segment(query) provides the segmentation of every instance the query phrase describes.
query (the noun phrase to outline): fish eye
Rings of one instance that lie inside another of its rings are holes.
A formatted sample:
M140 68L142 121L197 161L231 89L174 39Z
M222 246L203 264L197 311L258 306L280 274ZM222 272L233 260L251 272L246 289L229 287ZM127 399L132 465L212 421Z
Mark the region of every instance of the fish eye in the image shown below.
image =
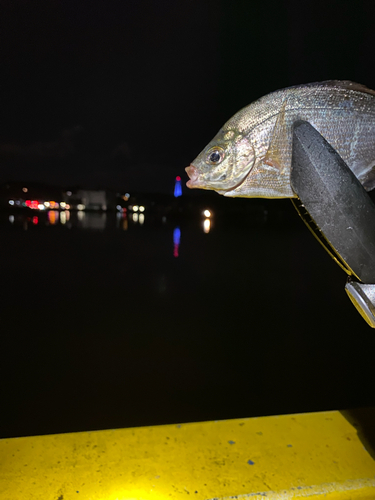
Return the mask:
M219 163L224 159L225 155L225 153L223 149L219 147L215 147L210 149L207 154L206 163L210 164L215 165Z

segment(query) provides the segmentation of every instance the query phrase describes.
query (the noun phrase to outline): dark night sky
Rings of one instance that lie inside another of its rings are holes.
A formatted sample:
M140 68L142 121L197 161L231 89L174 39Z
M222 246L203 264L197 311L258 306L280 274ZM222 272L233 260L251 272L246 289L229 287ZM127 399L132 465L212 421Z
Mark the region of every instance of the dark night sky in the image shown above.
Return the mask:
M328 79L352 79L375 89L374 49L375 45L374 1L318 0L307 2L292 0L270 2L235 0L126 0L42 0L38 1L4 0L1 4L0 21L1 71L0 182L8 180L32 180L53 183L161 191L171 191L174 175L183 174L183 169L202 149L226 120L242 107L268 92L291 85Z

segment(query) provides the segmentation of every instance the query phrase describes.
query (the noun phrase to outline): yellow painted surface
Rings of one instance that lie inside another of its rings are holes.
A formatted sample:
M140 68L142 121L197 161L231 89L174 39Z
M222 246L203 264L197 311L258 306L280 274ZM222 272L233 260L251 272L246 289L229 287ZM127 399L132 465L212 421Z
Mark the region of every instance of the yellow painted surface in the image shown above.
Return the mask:
M199 499L226 498L236 496L243 499L282 499L315 497L333 499L375 499L375 462L359 437L356 429L341 412L328 412L149 427L6 439L0 440L0 500L32 499L58 500Z

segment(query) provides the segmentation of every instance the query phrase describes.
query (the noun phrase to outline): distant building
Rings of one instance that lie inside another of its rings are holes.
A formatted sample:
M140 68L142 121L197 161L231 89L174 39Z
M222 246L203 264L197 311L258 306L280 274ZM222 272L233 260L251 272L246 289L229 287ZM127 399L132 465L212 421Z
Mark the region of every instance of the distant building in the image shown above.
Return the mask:
M102 190L85 190L79 189L73 193L69 192L65 193L66 202L70 204L74 208L78 208L84 210L98 210L103 211L107 210L107 200L106 191Z

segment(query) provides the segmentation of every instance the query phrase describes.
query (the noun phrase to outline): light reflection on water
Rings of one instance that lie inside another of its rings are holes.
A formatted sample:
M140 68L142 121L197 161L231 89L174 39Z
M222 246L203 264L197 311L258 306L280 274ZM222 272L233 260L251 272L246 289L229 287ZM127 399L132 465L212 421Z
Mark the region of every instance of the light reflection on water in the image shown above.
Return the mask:
M173 240L174 246L173 255L174 257L178 257L179 255L179 250L181 235L181 231L179 227L177 227L174 229L173 236Z
M117 213L116 216L112 213L108 214L104 212L86 212L82 211L72 212L68 210L62 211L52 210L48 210L44 213L40 212L38 215L22 214L17 213L8 215L8 223L15 227L22 227L25 231L31 226L47 227L52 226L59 227L63 226L67 229L74 228L96 230L104 230L111 225L111 220L117 217L121 224L117 223L116 228L127 230L127 219L126 214ZM143 216L139 222L143 225L144 219L144 214L139 214Z
M62 225L65 225L70 219L70 213L67 209L67 211L62 211L60 214L60 221Z
M2 377L12 385L2 403L0 436L37 434L274 414L359 406L374 404L374 395L366 387L375 384L372 358L375 347L375 336L349 302L344 291L345 276L305 228L292 208L288 223L265 219L264 212L246 214L214 212L207 218L203 210L196 217L175 219L164 214L155 216L145 211L143 220L133 221L132 213L56 212L38 212L36 225L35 213L3 212L0 219L2 238L0 266L4 293L2 300ZM37 387L39 404L32 404ZM209 219L210 233L203 231Z
M206 232L206 234L210 232L211 223L210 218L209 220L208 218L203 221L203 230L205 234Z
M48 218L49 224L53 225L58 224L59 220L59 212L54 210L50 210L46 213L48 214Z
M126 212L117 212L116 215L116 228L118 229L122 229L123 231L127 231L128 229L128 220Z
M137 206L137 210L128 216L126 212L116 212L116 214L103 212L90 212L82 211L72 212L68 210L61 211L53 210L49 210L42 214L35 216L20 214L10 214L8 217L9 224L15 227L20 227L25 231L31 227L39 226L40 228L45 227L60 227L68 230L74 228L82 230L104 231L112 226L121 231L128 231L129 224L135 228L145 224L145 219L144 206L139 213ZM174 257L178 257L181 237L181 228L178 226L173 229L172 238L173 242L172 253ZM203 220L203 232L208 233L210 229L210 219ZM165 217L160 221L164 224L168 221Z
M15 213L8 216L8 223L15 228L21 228L25 231L32 227L45 228L59 228L62 230L70 230L74 228L81 230L104 231L113 227L117 230L122 231L128 231L130 227L136 228L144 225L147 220L143 206L139 207L132 207L138 209L130 213L117 211L116 213L108 212L71 211L67 210L46 210L35 215ZM181 227L174 224L171 240L173 241L171 253L175 258L179 257L180 252L181 232ZM197 225L207 235L212 229L212 212L206 210L202 213L202 217ZM174 221L170 221L164 216L159 222L165 225L169 223L172 225Z

